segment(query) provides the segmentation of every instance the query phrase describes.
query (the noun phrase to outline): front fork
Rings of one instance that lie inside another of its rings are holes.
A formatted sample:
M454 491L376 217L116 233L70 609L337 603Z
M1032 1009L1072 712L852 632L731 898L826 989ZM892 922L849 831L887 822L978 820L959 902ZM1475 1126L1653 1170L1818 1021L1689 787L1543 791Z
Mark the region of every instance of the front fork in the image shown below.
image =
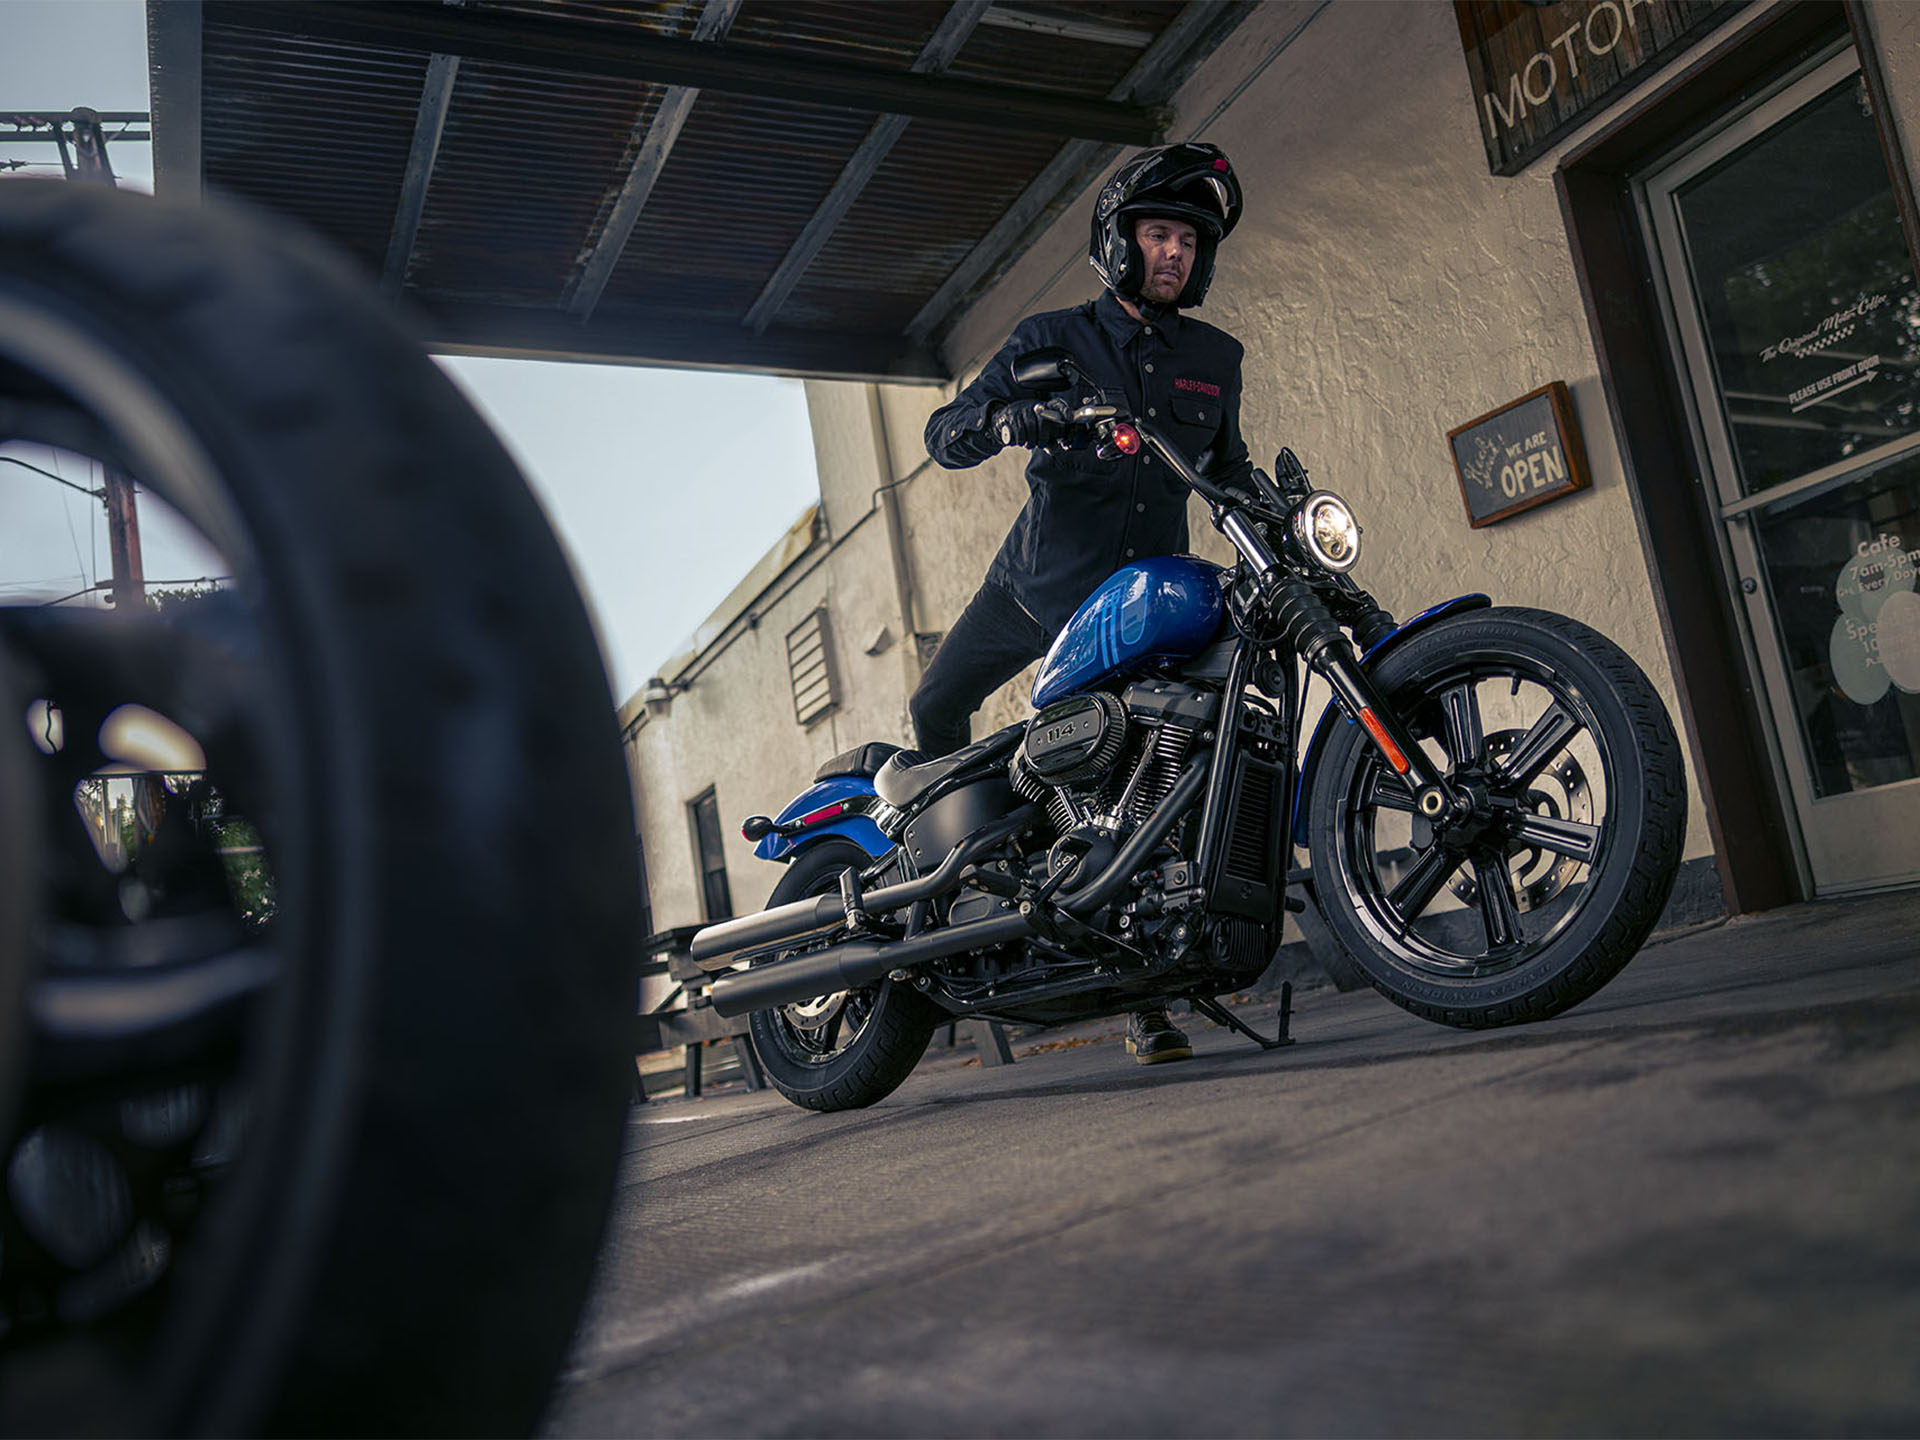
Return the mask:
M1358 662L1351 645L1335 628L1335 639L1307 657L1309 666L1325 677L1347 715L1361 725L1387 764L1408 783L1416 811L1431 822L1462 815L1472 808L1470 799L1450 785L1407 731L1399 716L1388 706Z
M1409 785L1416 811L1430 821L1461 819L1472 810L1472 801L1463 791L1448 785L1365 674L1344 631L1310 584L1289 572L1235 498L1200 475L1182 455L1152 428L1134 422L1140 436L1187 483L1211 503L1213 523L1253 568L1260 587L1260 606L1282 624L1284 636L1314 671L1325 677L1346 714L1363 728L1387 764Z
M1282 635L1311 668L1326 679L1344 713L1362 727L1385 762L1410 787L1415 811L1433 823L1460 818L1472 809L1472 799L1448 782L1413 738L1397 713L1388 705L1362 667L1349 639L1311 583L1287 572L1259 532L1238 509L1216 510L1215 522L1254 567L1261 586L1261 607L1281 629Z

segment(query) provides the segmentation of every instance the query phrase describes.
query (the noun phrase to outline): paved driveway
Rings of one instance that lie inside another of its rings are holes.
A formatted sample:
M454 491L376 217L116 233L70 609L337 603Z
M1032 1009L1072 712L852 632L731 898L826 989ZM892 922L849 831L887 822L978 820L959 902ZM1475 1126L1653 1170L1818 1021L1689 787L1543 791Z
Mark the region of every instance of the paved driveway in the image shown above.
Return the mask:
M1719 1434L1920 1433L1920 895L1782 910L1653 946L1602 996L1555 1022L1488 1035L1443 1031L1370 994L1301 994L1292 1048L1268 1054L1197 1019L1192 1062L1136 1068L1110 1023L1047 1036L1074 1042L990 1071L937 1052L891 1100L863 1113L818 1117L761 1093L639 1106L598 1290L548 1424L551 1435ZM1238 1007L1263 1025L1272 1005Z

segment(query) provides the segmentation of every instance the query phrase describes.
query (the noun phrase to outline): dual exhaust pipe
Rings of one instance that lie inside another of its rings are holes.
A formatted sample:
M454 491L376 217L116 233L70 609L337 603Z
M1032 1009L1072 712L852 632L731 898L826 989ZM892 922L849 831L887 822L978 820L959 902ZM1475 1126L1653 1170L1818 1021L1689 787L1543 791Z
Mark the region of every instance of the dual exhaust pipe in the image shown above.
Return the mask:
M966 951L1029 938L1040 931L1028 914L1007 913L898 940L849 939L818 951L718 976L709 991L714 1011L729 1018L876 983L891 972ZM1113 899L1205 789L1209 766L1194 763L1095 879L1061 896L1056 903L1070 914L1085 918ZM847 919L842 899L838 893L810 898L703 929L693 939L689 951L696 961L798 938L831 928ZM889 912L954 891L965 866L1035 823L1041 812L1029 804L960 842L934 872L922 878L868 893L862 903L871 912Z

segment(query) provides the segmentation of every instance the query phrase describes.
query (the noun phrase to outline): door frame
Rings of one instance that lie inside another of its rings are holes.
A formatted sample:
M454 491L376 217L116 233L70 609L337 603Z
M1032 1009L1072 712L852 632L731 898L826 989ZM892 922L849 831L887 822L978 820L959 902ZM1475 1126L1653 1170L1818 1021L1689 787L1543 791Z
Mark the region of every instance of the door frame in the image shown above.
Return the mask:
M1797 822L1778 762L1768 707L1748 659L1743 624L1735 612L1719 529L1718 502L1688 419L1686 390L1667 345L1661 305L1629 178L1686 147L1778 77L1841 40L1851 40L1859 56L1910 246L1919 232L1907 166L1888 114L1886 90L1867 18L1858 1L1784 0L1721 38L1562 156L1554 179L1662 629L1728 910L1737 914L1792 903L1810 895L1809 880L1797 852Z
M1752 519L1761 511L1792 504L1911 460L1920 450L1920 430L1749 494L1742 494L1730 425L1722 412L1714 365L1689 271L1682 223L1673 203L1679 189L1800 111L1810 100L1860 76L1860 56L1844 39L1781 78L1770 96L1739 110L1682 151L1634 180L1643 237L1652 236L1654 283L1670 325L1676 366L1689 382L1684 397L1695 453L1709 456L1711 474L1701 477L1722 524L1715 533L1724 572L1743 591L1755 587L1750 597L1729 596L1730 605L1745 616L1742 637L1749 673L1764 678L1767 694L1760 715L1770 726L1777 785L1793 799L1795 813L1790 835L1802 884L1815 894L1831 895L1912 883L1912 878L1820 879L1823 833L1837 821L1819 816L1820 798L1794 703L1776 607ZM1862 804L1885 806L1890 787L1875 787L1876 802L1858 794L1828 797L1830 802L1851 805L1859 822ZM1910 797L1920 782L1903 782Z

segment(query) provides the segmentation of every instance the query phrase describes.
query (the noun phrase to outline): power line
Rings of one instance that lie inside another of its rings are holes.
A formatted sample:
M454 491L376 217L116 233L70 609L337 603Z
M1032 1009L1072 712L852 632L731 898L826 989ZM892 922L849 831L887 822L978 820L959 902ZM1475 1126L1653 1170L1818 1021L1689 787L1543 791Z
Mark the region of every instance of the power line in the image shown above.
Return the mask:
M39 608L47 608L65 603L92 593L110 588L112 581L98 581L86 588L58 598L58 599L42 602Z
M89 489L77 484L54 472L13 457L0 456L0 462L15 465L46 477L70 489L96 500L103 498L103 492Z
M184 579L153 581L149 580L143 583L152 588L180 587L200 585L215 585L231 582L232 576L203 576L190 579ZM90 594L111 589L114 582L110 579L95 582L85 588L57 598L39 603L39 609L63 604ZM11 588L25 588L25 582Z

